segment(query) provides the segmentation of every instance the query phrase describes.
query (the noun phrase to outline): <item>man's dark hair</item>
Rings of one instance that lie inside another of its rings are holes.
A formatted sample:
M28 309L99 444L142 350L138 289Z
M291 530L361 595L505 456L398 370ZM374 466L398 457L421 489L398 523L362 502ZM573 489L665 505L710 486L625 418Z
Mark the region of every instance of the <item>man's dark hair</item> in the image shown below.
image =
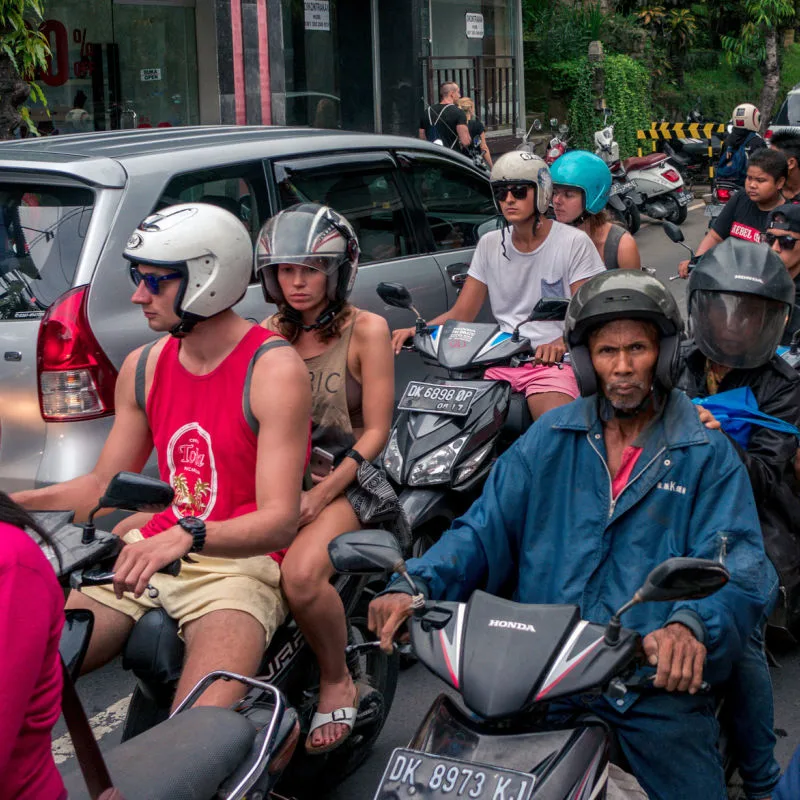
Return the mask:
M769 141L771 147L781 152L788 158L795 158L800 168L800 135L791 131L776 132Z
M439 90L439 97L440 101L445 99L452 91L458 84L453 81L445 81L440 85Z
M748 163L748 167L753 166L759 168L769 175L776 181L782 178L787 178L788 174L788 163L785 154L778 150L764 148L758 150L750 156Z

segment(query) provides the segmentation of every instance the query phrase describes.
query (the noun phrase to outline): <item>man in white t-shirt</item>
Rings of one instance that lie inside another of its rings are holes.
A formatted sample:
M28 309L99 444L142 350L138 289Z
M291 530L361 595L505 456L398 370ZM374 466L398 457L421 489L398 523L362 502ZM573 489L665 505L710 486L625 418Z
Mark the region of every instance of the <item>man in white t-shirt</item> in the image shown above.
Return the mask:
M552 197L552 182L548 168L542 159L527 152L513 151L503 155L496 161L491 173L492 188L507 225L501 230L485 234L478 243L466 281L453 308L428 323L434 326L451 319L469 322L476 318L488 295L493 315L504 331L510 332L530 314L541 297L571 297L582 283L606 269L590 238L581 230L544 218ZM524 393L534 420L550 409L567 403L580 395L571 366L562 363L565 351L562 322L525 322L520 333L530 340L535 350L535 363L513 368L492 368L485 373L486 378L510 381L514 391ZM404 341L415 333L413 327L393 331L394 352L399 353Z

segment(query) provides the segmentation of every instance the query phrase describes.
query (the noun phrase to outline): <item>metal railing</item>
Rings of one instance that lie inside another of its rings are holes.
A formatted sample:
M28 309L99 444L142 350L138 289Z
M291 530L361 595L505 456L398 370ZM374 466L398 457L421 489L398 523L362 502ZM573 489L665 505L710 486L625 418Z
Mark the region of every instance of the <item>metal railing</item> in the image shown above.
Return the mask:
M438 101L438 88L441 83L451 80L459 84L462 96L469 97L475 102L476 115L488 130L512 129L516 131L518 127L518 113L516 67L516 59L512 56L484 55L480 56L447 56L425 57L421 59L426 104L432 105Z

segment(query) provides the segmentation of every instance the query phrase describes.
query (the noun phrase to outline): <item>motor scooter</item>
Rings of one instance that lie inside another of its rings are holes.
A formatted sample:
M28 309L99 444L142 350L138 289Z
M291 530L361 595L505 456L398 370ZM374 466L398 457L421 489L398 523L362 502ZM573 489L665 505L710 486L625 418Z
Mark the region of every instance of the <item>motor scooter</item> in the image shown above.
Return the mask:
M685 189L681 175L668 161L667 154L655 153L645 156L619 159L619 148L614 138L613 125L607 123L602 130L595 133L596 154L608 164L614 181L632 183L637 193L636 204L639 211L655 219L665 219L680 225L686 220L688 213L688 206L693 197L692 193ZM604 119L608 121L608 109Z
M509 382L481 379L486 369L499 366L516 366L533 361L534 354L530 342L520 335L521 324L512 332L502 331L498 323L471 323L449 320L442 325L429 327L414 308L411 294L405 286L395 283L380 283L377 288L378 295L388 305L413 311L416 316L416 328L411 349L419 353L426 364L445 368L448 378L434 377L409 382L398 405L399 410L380 460L395 489L412 532L412 554L421 555L478 496L494 460L530 426L531 418L525 398L512 392ZM531 313L527 321L563 320L569 300L561 298L542 298Z
M281 624L269 644L255 680L222 672L208 677L202 689L199 684L172 715L170 709L183 664L184 644L177 633L177 623L160 608L146 612L134 626L123 650L122 666L138 678L124 723L121 748L108 757L111 774L119 783L127 800L145 797L155 800L174 796L149 789L167 780L142 769L150 743L165 751L170 738L175 742L191 735L191 724L177 718L213 680L236 680L248 686L248 693L235 709L253 725L254 760L244 772L245 757L231 765L230 775L223 775L225 792L230 792L257 761L261 766L258 781L242 791L253 798L253 787L263 787L263 798L278 781L297 797L315 797L321 774L330 787L354 770L366 757L385 722L394 697L398 675L398 658L388 657L371 645L372 637L367 628L366 608L373 595L366 577L338 575L334 583L344 605L348 628L347 665L359 690L359 707L352 734L339 748L327 754L308 756L303 748L293 747L307 732L316 706L319 677L316 659L293 618ZM93 516L101 509L154 512L172 503L173 488L158 480L131 472L115 475L85 526L74 526L71 511L34 512L37 521L52 537L61 559L44 548L65 586L76 589L113 582L113 566L122 544L120 538L96 529ZM93 626L92 612L68 612L61 644L62 657L75 679L79 674ZM281 711L268 753L262 751L271 713ZM215 792L197 791L193 798L217 797ZM199 775L206 774L196 758L189 760ZM202 732L213 745L213 724ZM293 743L290 751L283 748L291 732ZM163 733L176 727L180 735ZM224 722L220 742L225 746ZM80 786L79 776L69 785Z
M567 151L569 139L569 126L565 124L559 124L558 118L551 118L550 123L551 130L557 130L556 134L550 141L544 156L545 163L549 166L553 164L557 159Z
M429 800L443 800L459 796L482 800L536 800L594 800L605 798L612 753L620 753L613 732L601 720L576 715L567 722L556 723L547 716L552 702L599 691L621 701L629 692L646 693L661 692L637 668L640 662L641 636L621 626L621 617L638 603L703 598L722 588L730 578L727 569L717 561L673 557L653 568L633 598L614 614L606 626L582 621L578 606L521 604L476 590L467 603L426 600L408 573L396 543L383 531L361 531L336 537L329 546L330 558L338 571L377 574L399 572L414 593L410 628L412 647L424 666L459 694L466 710L445 693L435 700L408 746L393 750L375 795L375 800L415 796Z

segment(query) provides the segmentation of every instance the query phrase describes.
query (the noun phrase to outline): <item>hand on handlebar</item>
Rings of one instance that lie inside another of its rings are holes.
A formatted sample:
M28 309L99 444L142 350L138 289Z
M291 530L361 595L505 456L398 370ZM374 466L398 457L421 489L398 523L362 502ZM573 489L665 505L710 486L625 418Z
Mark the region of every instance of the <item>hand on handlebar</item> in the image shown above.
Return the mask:
M406 328L397 329L392 332L392 345L395 355L400 353L405 342L415 334L415 327L410 327Z
M678 265L678 274L680 278L687 279L689 276L689 267L690 261L688 259L681 261Z
M559 338L545 344L539 345L536 350L534 360L534 364L539 364L547 366L558 364L563 360L566 350L563 339Z
M643 648L649 664L658 667L653 685L657 688L663 688L670 692L678 691L696 694L703 686L703 668L706 655L706 647L697 640L689 628L679 623L672 623L649 634L643 639Z
M413 613L411 596L404 593L394 592L374 598L368 607L368 626L370 631L380 638L380 648L389 655L393 652L393 644L396 633L400 627Z
M113 585L117 599L121 598L124 592L132 592L135 597L140 597L146 589L153 575L188 553L192 545L192 537L180 527L176 525L167 530L146 539L125 545L116 561Z

